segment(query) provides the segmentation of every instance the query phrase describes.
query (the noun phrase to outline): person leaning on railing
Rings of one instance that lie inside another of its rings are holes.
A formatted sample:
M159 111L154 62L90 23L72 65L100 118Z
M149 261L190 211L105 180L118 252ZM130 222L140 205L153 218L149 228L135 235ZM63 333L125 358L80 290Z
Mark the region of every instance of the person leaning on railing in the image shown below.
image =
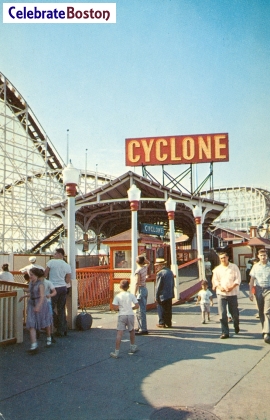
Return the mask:
M12 274L12 273L9 272L9 265L7 264L3 264L2 266L2 270L4 271L0 272L0 280L12 282L14 282L14 278Z
M28 283L29 281L29 274L31 269L35 267L43 270L44 272L44 267L37 264L36 263L36 257L32 256L28 258L30 259L29 260L30 264L24 267L19 270L24 276L24 278Z

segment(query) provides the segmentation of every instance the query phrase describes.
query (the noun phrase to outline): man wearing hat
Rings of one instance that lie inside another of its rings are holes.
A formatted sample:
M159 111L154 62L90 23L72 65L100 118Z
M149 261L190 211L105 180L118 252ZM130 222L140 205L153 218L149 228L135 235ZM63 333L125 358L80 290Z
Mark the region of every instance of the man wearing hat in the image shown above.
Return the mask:
M156 258L155 266L157 271L156 278L156 296L157 308L159 320L157 327L162 328L172 328L172 300L174 297L174 275L172 271L166 266L166 262L164 258Z
M36 268L42 269L44 272L44 267L40 266L41 265L36 264L36 257L34 256L30 257L29 256L29 260L30 264L20 269L19 271L24 274L24 276L25 280L29 280L29 273L31 269L35 267Z

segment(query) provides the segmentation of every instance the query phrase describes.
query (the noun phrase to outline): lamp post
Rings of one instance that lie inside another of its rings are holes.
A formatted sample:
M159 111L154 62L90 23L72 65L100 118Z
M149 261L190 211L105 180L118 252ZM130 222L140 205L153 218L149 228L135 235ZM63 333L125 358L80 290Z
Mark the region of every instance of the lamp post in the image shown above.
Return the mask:
M77 314L77 306L78 296L76 276L75 248L75 197L77 193L77 189L76 188L79 183L80 175L80 171L73 167L71 161L62 172L63 176L63 182L66 188L66 192L68 204L67 215L67 256L68 262L71 267L71 298L67 299L68 317L68 321L69 325L73 330L75 327L75 321Z
M135 277L136 263L136 259L138 251L138 241L137 214L141 193L141 192L134 183L127 192L128 194L128 198L130 203L131 215L131 275L130 288L132 293L136 292L135 291Z
M195 221L196 226L197 244L197 249L199 261L199 280L203 280L205 276L204 262L203 249L203 243L202 222L202 211L201 206L196 205L193 209L193 214Z
M179 296L179 287L178 270L176 254L175 235L175 228L174 221L176 205L176 202L170 197L165 203L165 207L168 214L169 225L170 239L171 264L171 270L172 270L174 274L176 279L175 282L175 296L178 300Z

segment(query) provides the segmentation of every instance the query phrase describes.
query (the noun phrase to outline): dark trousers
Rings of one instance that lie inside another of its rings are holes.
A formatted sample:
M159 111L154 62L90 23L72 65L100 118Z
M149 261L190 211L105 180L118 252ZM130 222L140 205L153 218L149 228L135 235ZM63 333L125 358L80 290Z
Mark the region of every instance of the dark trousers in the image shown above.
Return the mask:
M52 304L53 316L54 322L54 326L57 330L57 333L63 335L66 333L67 329L67 325L65 307L66 303L67 289L64 285L63 287L55 287L57 294L51 298ZM57 309L57 313L55 312L55 308Z
M159 320L159 325L165 325L169 327L173 326L172 325L172 298L162 301L159 301L157 304L157 308Z
M263 288L259 286L256 285L256 293L255 295L259 312L259 315L262 326L262 332L265 334L270 334L270 288Z
M224 334L229 335L228 317L227 312L227 307L228 305L229 312L231 315L233 320L234 328L237 329L239 328L239 319L238 300L237 296L225 296L217 294L218 304L218 309L220 320L222 332Z

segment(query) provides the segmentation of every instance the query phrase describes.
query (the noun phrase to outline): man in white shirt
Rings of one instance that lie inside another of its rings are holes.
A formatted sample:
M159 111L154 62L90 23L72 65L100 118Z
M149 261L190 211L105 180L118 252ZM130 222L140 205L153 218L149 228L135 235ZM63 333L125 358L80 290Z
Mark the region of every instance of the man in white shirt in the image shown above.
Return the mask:
M54 320L54 325L57 330L55 335L62 337L67 334L67 326L65 309L67 292L67 284L69 284L71 280L71 266L64 261L64 256L65 254L63 248L59 248L55 250L54 259L49 260L46 267L45 272L45 278L49 278L54 286L56 291L56 295L52 297L52 305ZM56 306L57 310L57 315L54 310Z
M255 290L256 288L255 295L256 299L261 323L263 336L266 343L270 344L270 262L268 261L268 257L266 249L260 249L258 252L259 263L253 265L253 267L250 272L250 300L253 301L253 288L256 283Z
M24 276L25 280L29 281L29 273L32 268L38 268L43 270L44 272L44 267L40 266L41 265L36 264L36 257L34 256L30 256L29 259L30 264L20 269L19 271L24 274Z
M240 271L236 264L229 262L229 255L225 252L219 253L220 265L213 270L212 285L212 289L216 291L218 303L218 308L221 325L222 333L220 337L221 339L225 339L229 338L229 331L227 311L227 306L232 317L234 325L235 333L238 334L240 330L239 327L239 321L238 298L239 288L241 281Z

